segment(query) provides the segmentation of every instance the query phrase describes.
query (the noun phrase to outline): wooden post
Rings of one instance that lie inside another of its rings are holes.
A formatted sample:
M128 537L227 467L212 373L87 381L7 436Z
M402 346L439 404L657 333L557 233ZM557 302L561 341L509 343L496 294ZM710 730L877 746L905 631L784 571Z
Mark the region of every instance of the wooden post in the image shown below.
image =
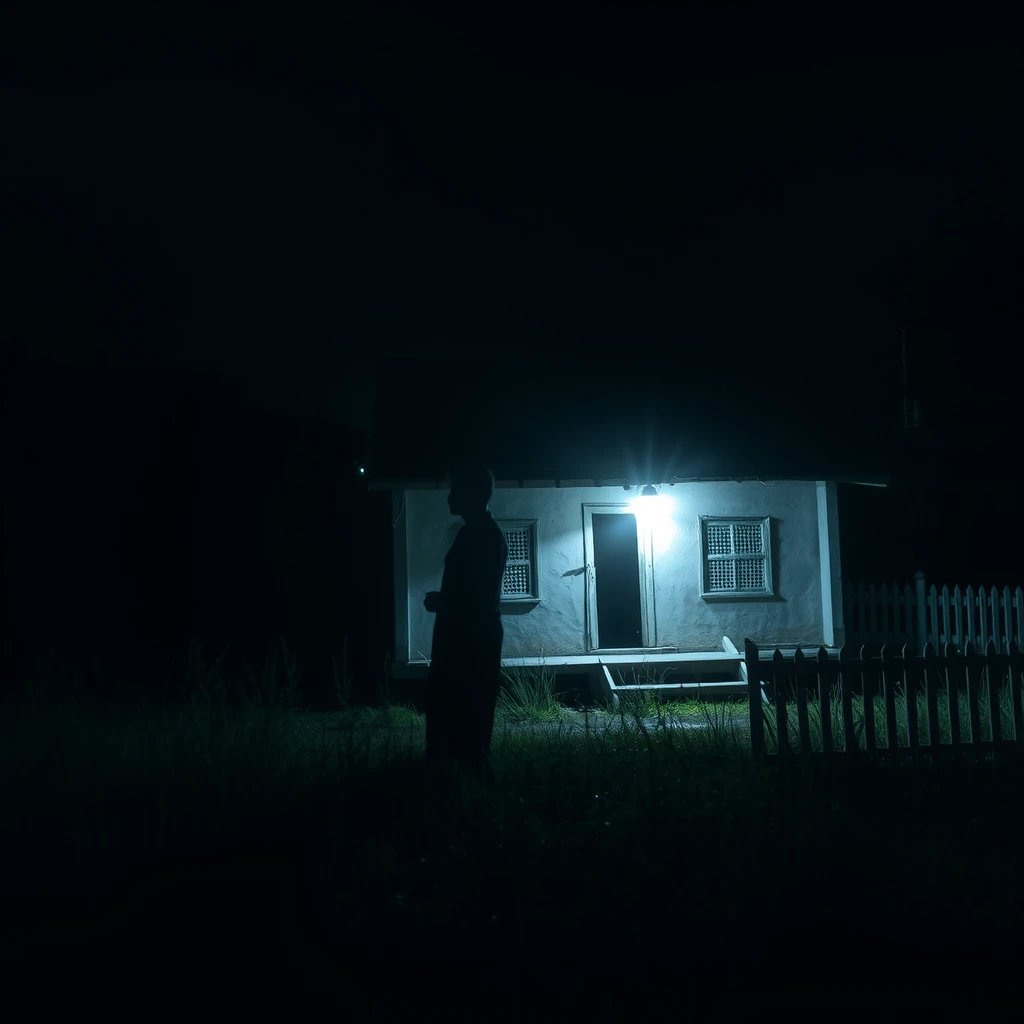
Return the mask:
M915 582L917 610L917 627L916 650L923 650L924 646L929 640L927 628L925 574L919 570L914 576Z
M764 723L762 703L758 646L749 638L745 638L744 656L746 665L752 753L755 760L763 761L765 754Z

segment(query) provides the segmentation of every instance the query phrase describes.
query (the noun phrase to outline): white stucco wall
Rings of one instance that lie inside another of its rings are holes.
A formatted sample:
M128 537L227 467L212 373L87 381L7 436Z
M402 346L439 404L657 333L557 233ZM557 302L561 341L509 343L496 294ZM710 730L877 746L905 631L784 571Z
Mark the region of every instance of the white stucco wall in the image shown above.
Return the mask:
M723 635L728 635L740 648L746 635L757 641L817 645L824 641L821 565L819 558L819 498L814 481L783 481L770 487L757 481L678 484L661 488L671 503L670 517L657 522L654 534L654 582L658 644L688 651L720 649ZM533 607L503 608L504 657L586 654L584 628L586 575L573 573L584 566L583 504L593 502L628 503L636 498L636 492L610 487L498 488L489 508L496 519L537 519L541 602ZM770 516L774 597L703 600L700 595L700 515ZM402 517L395 529L402 530L408 586L408 658L429 657L433 619L422 606L424 592L440 588L444 557L463 521L449 514L445 489L407 489ZM398 623L397 635L405 636L402 623Z

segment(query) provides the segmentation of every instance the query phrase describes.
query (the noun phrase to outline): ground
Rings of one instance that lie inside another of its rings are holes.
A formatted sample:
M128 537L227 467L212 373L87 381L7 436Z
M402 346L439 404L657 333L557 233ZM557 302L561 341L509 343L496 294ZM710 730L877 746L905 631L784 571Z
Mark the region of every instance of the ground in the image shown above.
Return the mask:
M340 1006L384 972L383 995L415 991L425 969L453 972L510 1003L527 990L619 1015L672 993L678 1006L706 1002L735 1009L739 992L762 1003L780 964L803 968L786 986L787 1006L815 1002L840 969L857 971L859 993L890 990L895 980L932 977L938 935L943 961L980 957L988 974L960 973L979 1005L974 979L1002 970L1021 909L1019 771L982 765L945 772L766 768L753 763L740 707L696 706L659 726L657 717L559 712L558 719L522 723L499 717L492 747L496 782L488 788L467 780L438 791L425 784L422 717L397 707L310 715L273 706L231 708L203 698L179 707L113 709L50 700L5 708L0 721L0 770L3 774L4 942L24 960L56 943L75 947L71 959L102 954L122 966L132 957L221 966L244 951L246 969L292 979L311 965L336 984Z

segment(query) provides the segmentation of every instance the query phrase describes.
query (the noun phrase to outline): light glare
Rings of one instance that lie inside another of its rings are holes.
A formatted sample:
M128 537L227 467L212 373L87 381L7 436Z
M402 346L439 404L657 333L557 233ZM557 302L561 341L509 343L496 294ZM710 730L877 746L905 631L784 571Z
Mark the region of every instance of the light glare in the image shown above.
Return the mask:
M677 526L674 515L676 502L666 494L657 494L653 496L640 496L631 502L629 508L636 517L638 525L643 529L650 530L655 553L662 553L670 547L677 531Z

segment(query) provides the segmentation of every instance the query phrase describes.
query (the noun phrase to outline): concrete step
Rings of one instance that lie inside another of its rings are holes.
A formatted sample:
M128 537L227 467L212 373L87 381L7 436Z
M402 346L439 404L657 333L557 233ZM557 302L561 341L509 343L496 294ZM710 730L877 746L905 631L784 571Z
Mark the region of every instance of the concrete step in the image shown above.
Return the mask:
M608 653L598 652L582 655L506 658L502 662L503 668L522 668L541 667L549 669L571 667L587 668L600 664L615 666L682 666L706 663L716 665L742 662L743 655L724 651L702 651L677 653Z
M622 685L610 684L612 692L633 691L698 691L734 689L745 691L748 685L741 680L731 680L699 683L693 682L662 684L636 684Z

